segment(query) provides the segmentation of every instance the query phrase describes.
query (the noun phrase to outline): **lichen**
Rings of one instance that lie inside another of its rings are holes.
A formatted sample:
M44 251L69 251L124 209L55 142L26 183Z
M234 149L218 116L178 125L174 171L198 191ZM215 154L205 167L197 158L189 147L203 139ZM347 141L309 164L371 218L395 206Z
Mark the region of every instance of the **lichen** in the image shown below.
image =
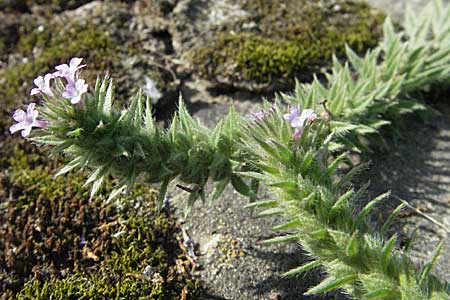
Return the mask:
M380 13L376 13L365 3L346 1L322 6L318 2L302 1L285 1L277 4L270 1L254 1L244 1L244 6L253 16L251 20L246 20L247 24L253 21L253 29L242 29L244 24L236 25L218 32L216 36L194 51L191 60L192 64L198 67L199 73L204 76L226 79L231 82L239 82L243 80L259 83L269 83L280 80L291 81L295 77L303 78L302 74L307 71L311 71L323 66L325 62L330 60L332 53L342 55L345 48L345 43L357 51L362 53L365 49L375 46L380 35L380 25L385 17Z

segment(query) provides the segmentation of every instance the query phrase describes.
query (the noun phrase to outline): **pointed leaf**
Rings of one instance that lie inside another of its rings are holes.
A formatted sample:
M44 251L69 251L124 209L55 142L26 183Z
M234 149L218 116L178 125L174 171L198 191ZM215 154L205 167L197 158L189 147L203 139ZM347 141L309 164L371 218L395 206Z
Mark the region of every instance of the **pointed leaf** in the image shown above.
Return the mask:
M389 264L389 262L393 252L397 238L396 234L395 236L394 234L386 243L383 247L381 257L381 265L385 272L387 272Z
M254 202L250 203L244 206L244 208L252 208L269 207L275 207L278 205L278 201L276 200L264 200L266 201L262 201Z
M324 293L342 287L355 281L358 277L355 275L349 275L338 278L329 277L324 280L318 285L314 287L309 289L304 295L314 295Z
M433 267L435 265L436 261L440 255L442 249L444 245L444 241L441 241L436 249L435 249L430 258L424 265L419 278L419 283L417 284L422 285L423 281L424 282L427 277L429 273Z
M290 234L292 235L288 235L280 236L262 241L261 244L265 245L269 245L282 243L294 241L298 241L298 235L296 234Z
M228 185L230 181L227 177L226 179L219 181L215 183L213 191L211 195L211 202L215 202L223 192L227 185Z
M390 192L386 192L386 193L380 195L374 199L369 202L361 211L358 216L357 221L358 224L361 224L364 220L364 219L377 204L390 196Z
M278 231L294 229L302 225L302 221L298 218L295 219L290 221L286 223L272 227L273 230Z
M81 166L82 161L83 161L82 157L77 157L64 166L64 167L55 174L55 177L65 174L77 167Z
M397 206L394 210L389 216L388 218L383 225L380 231L381 235L384 236L385 236L388 230L401 211L405 206L405 204L401 203L401 204Z
M293 269L288 271L281 275L284 276L288 277L292 276L299 275L305 272L318 267L321 265L321 261L319 260L315 260Z

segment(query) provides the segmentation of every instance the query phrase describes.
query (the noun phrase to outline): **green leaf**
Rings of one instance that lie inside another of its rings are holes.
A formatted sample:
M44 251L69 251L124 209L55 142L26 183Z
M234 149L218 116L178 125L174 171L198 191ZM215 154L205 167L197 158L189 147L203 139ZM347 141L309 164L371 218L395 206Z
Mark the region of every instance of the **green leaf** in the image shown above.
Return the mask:
M112 78L109 82L104 99L103 104L102 111L106 116L110 116L111 115L111 111L113 100L113 87L114 89Z
M154 122L152 108L150 98L148 97L146 97L146 103L145 107L144 120L145 126L148 131L152 133L156 131L155 120Z
M261 244L265 245L269 245L282 243L294 241L298 241L298 235L296 234L290 234L292 235L288 235L280 236L262 241Z
M185 218L191 213L193 206L194 205L196 200L199 198L200 194L197 192L193 192L191 193L190 193L188 198L187 203L184 214Z
M97 101L97 108L96 108L98 112L102 112L104 104L107 86L107 84L109 80L109 76L107 74L100 82L98 78L97 80L95 90L95 98Z
M298 187L296 182L290 181L280 181L278 182L270 183L266 184L270 187L273 187L282 189L289 190L297 189Z
M105 177L104 175L99 177L93 182L90 195L90 199L93 199L94 195L98 192L106 176Z
M380 231L380 232L382 236L385 236L388 230L397 216L399 215L401 211L405 206L405 204L401 203L401 204L397 206L394 210L389 216L385 223L383 225Z
M227 178L217 182L214 184L214 188L211 195L211 202L215 202L223 192L226 187L229 183L230 182L229 178Z
M385 38L389 41L393 39L395 35L394 27L390 18L388 17L387 17L384 23L383 27L383 31Z
M231 183L234 189L241 194L245 196L250 197L252 194L252 192L250 188L244 181L241 177L233 174L231 178Z
M160 189L158 197L158 201L156 207L158 212L162 209L165 197L166 197L167 189L169 184L171 180L169 177L167 177L163 179L161 185L160 184Z
M314 151L310 150L304 154L302 162L300 169L301 174L306 174L307 171L314 159Z
M244 206L244 208L252 208L269 207L275 207L278 205L278 201L276 200L266 200L264 201L259 201L250 203Z
M290 221L286 223L274 226L274 227L271 228L276 231L288 230L297 228L303 224L301 220L298 218L295 219Z
M359 235L358 232L355 232L349 240L346 247L346 252L347 256L352 257L354 257L358 252L359 247L358 246L358 242L361 242L357 239L359 239Z
M388 269L390 258L394 249L397 238L396 234L395 236L394 234L386 243L383 247L381 255L381 266L386 274Z
M358 71L362 70L362 67L364 63L363 59L356 54L348 45L349 44L345 44L346 52L346 54L349 60L355 69Z
M372 291L364 295L364 299L377 299L375 300L382 299L388 299L396 292L391 289L387 288L381 288L374 291Z
M329 277L324 280L318 285L308 290L304 295L315 295L328 292L335 289L342 287L353 282L358 279L357 275L349 275L338 278Z
M235 172L234 174L245 177L256 179L260 181L265 181L266 178L267 177L262 174L257 172L247 171L249 172Z
M327 238L329 235L329 233L327 229L321 229L309 233L310 237L316 240L321 240Z
M404 245L403 249L405 252L409 252L413 244L417 237L418 231L418 226L416 226L413 231L411 235L407 240L406 244Z
M321 261L319 260L315 260L298 267L290 270L282 274L282 276L288 277L292 276L299 275L305 272L318 267L321 265Z
M106 202L108 203L118 196L121 192L122 193L125 189L126 191L127 185L122 185L117 188L114 188L110 194Z
M362 209L357 218L357 224L362 224L365 218L376 205L383 200L389 197L390 196L390 192L386 192L386 193L380 195L374 199L372 200Z
M270 216L283 214L285 212L283 208L272 208L263 211L257 214L258 217L266 217Z
M355 194L353 190L352 189L348 191L341 196L339 198L333 205L330 211L330 214L333 215L338 213L344 206L347 202L353 198L354 194Z
M64 166L64 167L55 174L55 177L65 174L69 172L75 168L81 166L83 159L82 157L77 157Z
M433 267L435 265L436 261L440 255L442 249L444 245L444 241L441 241L436 249L435 249L430 258L424 265L419 278L419 285L422 285L429 273Z
M330 164L327 168L327 171L326 176L329 177L333 174L334 174L336 170L339 166L340 163L347 157L347 153L342 153L335 159Z
M42 144L50 145L52 146L56 146L60 145L64 143L64 141L52 135L46 135L44 136L36 136L31 138L30 140L37 143Z

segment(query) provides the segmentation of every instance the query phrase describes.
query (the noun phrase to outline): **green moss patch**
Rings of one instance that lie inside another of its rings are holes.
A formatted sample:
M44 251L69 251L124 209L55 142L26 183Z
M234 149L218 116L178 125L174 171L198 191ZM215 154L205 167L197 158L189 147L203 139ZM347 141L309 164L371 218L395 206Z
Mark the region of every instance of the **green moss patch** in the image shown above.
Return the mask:
M175 238L179 233L174 219L168 214L155 214L153 204L157 192L139 185L127 196L123 195L119 206L105 203L103 196L89 200L89 189L82 186L86 178L83 174L74 173L54 178L55 170L61 165L57 162L48 162L48 152L7 136L0 150L0 224L0 289L1 299L15 298L20 299L180 299L182 294L188 297L198 290L198 283L189 276L191 265ZM106 195L112 188L112 183L103 191Z
M215 37L207 41L204 46L197 48L192 55L192 63L197 66L200 74L207 77L213 77L230 82L247 81L264 84L272 83L280 80L292 82L293 77L304 78L303 74L317 69L329 61L333 53L342 56L346 43L358 52L362 52L366 49L375 46L380 36L380 25L385 17L380 13L374 12L370 6L362 2L340 1L286 1L267 1L253 0L242 4L252 17L233 27L219 31ZM255 25L250 29L242 29L251 22Z

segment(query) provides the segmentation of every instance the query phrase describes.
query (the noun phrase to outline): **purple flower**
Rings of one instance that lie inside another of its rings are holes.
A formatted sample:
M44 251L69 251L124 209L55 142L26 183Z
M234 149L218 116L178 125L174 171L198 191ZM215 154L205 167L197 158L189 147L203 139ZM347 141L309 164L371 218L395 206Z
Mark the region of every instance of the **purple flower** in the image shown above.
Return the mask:
M170 197L169 199L168 195L165 195L163 202L164 207L167 209L171 208L170 207Z
M274 114L276 110L276 104L273 104L267 111L265 110L261 110L255 113L254 112L255 121L260 123L265 122L267 118Z
M307 109L303 110L300 114L300 110L296 107L291 107L290 112L286 114L282 115L284 119L290 121L291 127L295 128L294 137L295 139L299 138L303 131L304 125L306 121L314 121L317 117L316 113L311 109Z
M21 134L23 138L30 134L32 127L37 127L41 128L47 125L49 123L45 121L37 120L39 112L34 110L36 103L29 103L28 107L26 112L20 109L15 111L13 115L13 119L19 123L12 125L9 129L12 134L20 130L22 130Z
M53 93L50 86L50 81L53 77L53 75L51 74L47 74L43 77L39 76L33 80L34 84L38 87L37 88L33 88L30 93L30 96L35 95L41 93L43 93L49 96L53 96Z
M80 239L80 243L79 243L82 248L85 244L86 245L87 242L84 235L81 235Z
M256 121L259 122L264 122L264 121L266 117L266 115L264 111L262 110L259 111L254 114L254 116Z
M69 83L67 84L64 91L62 93L62 97L69 99L70 99L72 104L79 104L81 100L81 95L86 92L87 92L87 88L88 86L83 79L79 79L74 83L73 84Z
M75 75L76 71L86 66L87 65L83 65L79 66L83 58L79 58L75 57L70 60L69 65L65 64L59 65L54 68L58 71L54 73L53 72L53 76L58 77L64 77L67 81L68 85L69 84L75 85Z

